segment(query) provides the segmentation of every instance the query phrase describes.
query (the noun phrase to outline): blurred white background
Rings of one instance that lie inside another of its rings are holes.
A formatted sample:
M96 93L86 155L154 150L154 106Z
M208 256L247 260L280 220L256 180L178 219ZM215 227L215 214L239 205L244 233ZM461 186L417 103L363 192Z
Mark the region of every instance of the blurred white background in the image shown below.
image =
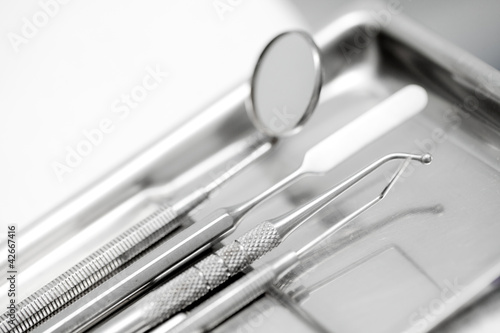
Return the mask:
M424 26L478 57L495 68L500 69L500 44L497 36L500 31L500 22L498 18L500 11L500 0L479 0L475 1L465 0L401 0L402 14L409 16ZM291 0L314 30L321 28L329 21L333 12L342 5L349 2L345 0Z

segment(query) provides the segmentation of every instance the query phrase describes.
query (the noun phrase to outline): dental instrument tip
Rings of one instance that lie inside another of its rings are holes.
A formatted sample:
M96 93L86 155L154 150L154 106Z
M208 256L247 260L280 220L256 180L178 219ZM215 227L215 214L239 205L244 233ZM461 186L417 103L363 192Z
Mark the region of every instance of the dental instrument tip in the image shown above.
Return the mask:
M392 177L391 179L385 188L384 188L379 197L381 199L383 199L402 175L410 163L411 159L410 157L404 161ZM422 164L426 165L430 164L432 160L432 156L428 153L421 155L421 156L419 160Z
M425 153L427 154L423 154L421 158L421 162L426 165L430 164L431 163L433 159L431 154L429 153Z

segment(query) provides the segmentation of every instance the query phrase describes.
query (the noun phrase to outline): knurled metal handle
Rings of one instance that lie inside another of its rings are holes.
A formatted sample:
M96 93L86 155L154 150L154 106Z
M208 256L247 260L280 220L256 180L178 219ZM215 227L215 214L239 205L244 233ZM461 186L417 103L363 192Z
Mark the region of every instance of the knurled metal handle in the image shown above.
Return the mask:
M157 290L142 299L138 304L142 309L146 321L150 324L156 324L168 318L205 295L211 290L222 284L231 276L247 267L254 261L273 249L280 244L281 238L274 226L268 222L264 222L223 248L205 258L173 279Z
M169 206L164 206L92 254L23 301L18 305L15 326L11 325L7 314L0 315L0 333L24 333L69 303L84 295L87 291L115 273L132 259L180 225L182 219L176 217L175 213Z

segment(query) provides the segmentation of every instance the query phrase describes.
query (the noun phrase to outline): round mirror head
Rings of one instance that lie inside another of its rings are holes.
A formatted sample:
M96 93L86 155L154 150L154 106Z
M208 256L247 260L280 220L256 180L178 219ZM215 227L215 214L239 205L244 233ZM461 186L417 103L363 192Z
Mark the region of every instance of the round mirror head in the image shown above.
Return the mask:
M310 36L302 32L287 32L276 37L267 45L257 62L251 84L250 106L248 110L251 118L257 128L268 135L275 137L289 135L299 131L302 126L312 113L316 106L319 98L322 82L320 57L319 50Z

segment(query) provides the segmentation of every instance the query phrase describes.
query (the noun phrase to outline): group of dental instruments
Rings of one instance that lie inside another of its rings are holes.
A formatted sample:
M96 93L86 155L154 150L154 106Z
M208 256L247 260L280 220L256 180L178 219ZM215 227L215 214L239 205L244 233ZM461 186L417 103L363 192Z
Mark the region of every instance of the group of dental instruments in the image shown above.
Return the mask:
M258 134L251 154L243 158L223 175L169 206L164 206L92 254L20 303L17 309L17 323L13 326L4 314L0 319L0 332L31 332L146 332L174 317L180 318L179 324L170 329L174 332L204 332L212 329L260 295L283 274L297 265L307 253L342 227L383 199L411 161L427 164L431 162L430 154L391 153L381 158L307 203L281 216L261 223L240 237L198 261L198 256L211 248L236 229L244 217L258 205L307 175L323 175L375 140L417 114L427 105L426 91L417 86L407 86L309 149L298 169L262 193L240 204L218 210L199 221L170 236L173 231L183 226L186 216L195 208L210 198L211 193L257 159L271 150L277 137L295 133L303 124L317 104L321 87L321 69L319 51L310 37L301 31L281 34L272 41L260 57L252 80L251 117L262 134ZM402 164L381 193L361 207L334 224L322 234L297 250L286 253L254 270L219 292L187 313L182 313L188 307L201 300L210 292L218 288L236 274L250 267L253 262L278 246L294 231L351 187L386 163L393 160L402 160ZM286 129L264 115L264 111L276 105L306 105L296 112L302 115ZM302 76L299 83L289 78L282 82L275 82L277 72L290 70L288 66L311 67L310 76ZM308 54L307 63L281 63L274 60L283 49L297 53L304 52ZM283 91L273 91L274 101L263 95L262 88L271 86L283 87ZM286 91L303 92L301 97L295 92L291 101L286 99ZM273 67L271 79L266 69L271 63ZM105 319L118 311L111 319Z

